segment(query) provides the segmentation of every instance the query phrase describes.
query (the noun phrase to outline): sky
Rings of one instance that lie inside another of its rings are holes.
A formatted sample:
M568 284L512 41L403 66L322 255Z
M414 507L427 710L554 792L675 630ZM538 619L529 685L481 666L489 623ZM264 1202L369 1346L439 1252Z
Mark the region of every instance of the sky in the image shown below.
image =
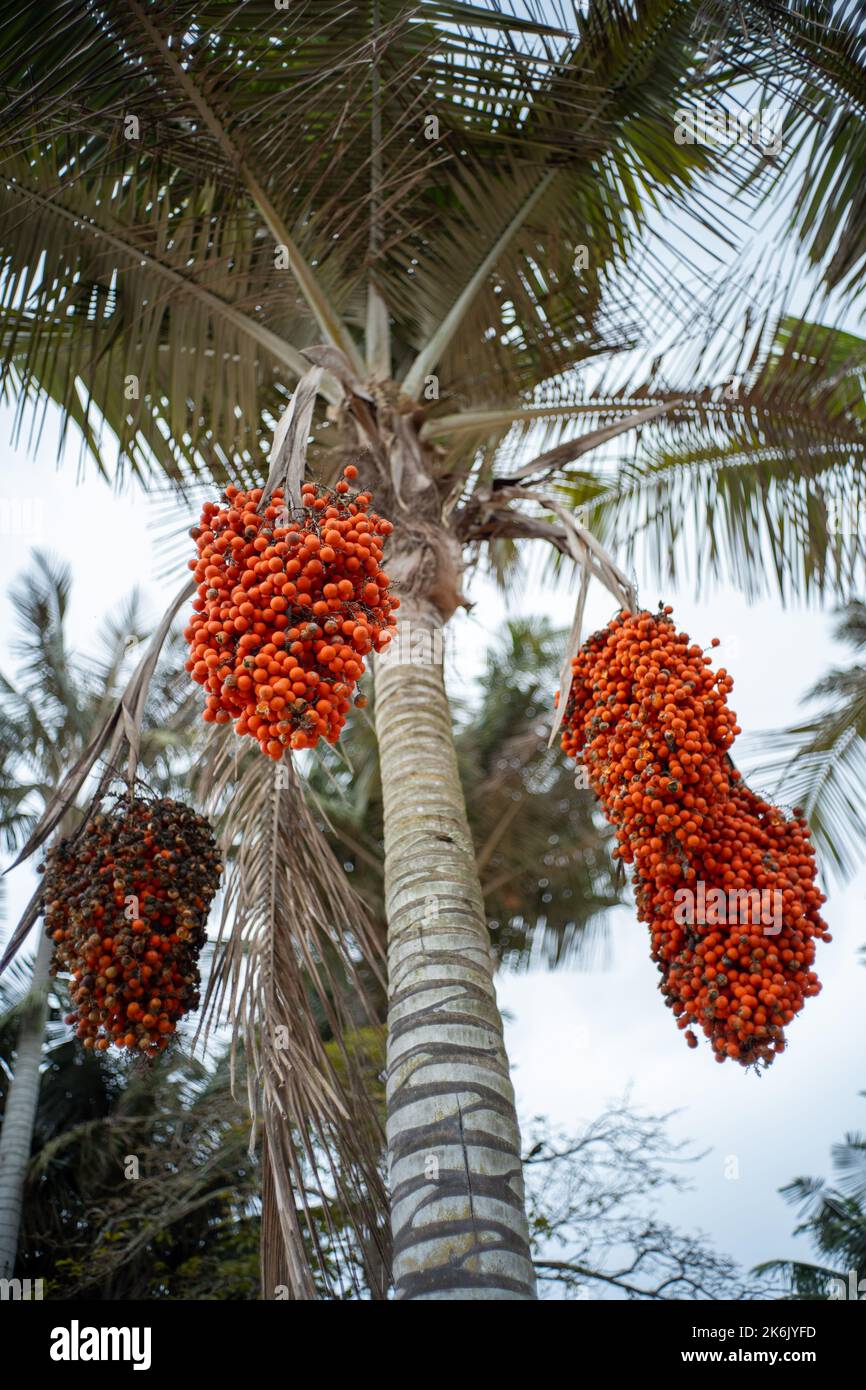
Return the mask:
M732 1064L715 1065L704 1046L689 1051L658 993L646 933L629 904L608 914L606 950L596 953L590 967L499 974L497 986L522 1123L542 1114L563 1129L575 1131L630 1089L632 1102L654 1112L675 1111L670 1130L703 1154L692 1175L693 1191L664 1198L659 1213L684 1230L704 1230L717 1246L747 1266L771 1257L806 1256L806 1242L792 1238L796 1215L777 1192L796 1175L828 1173L830 1146L851 1129L866 1128L863 1057L866 1053L866 974L856 955L866 941L862 907L866 875L862 871L850 885L835 889L825 909L835 940L820 951L819 968L824 988L791 1026L788 1051L760 1078ZM71 563L74 578L69 623L72 646L88 650L105 613L137 583L155 622L177 589L176 575L169 583L159 543L161 507L137 488L117 496L90 466L78 477L73 450L57 470L57 419L50 413L37 453L13 445L10 411L0 418L0 523L0 669L9 672L14 631L8 585L26 567L32 546L43 547ZM833 641L831 612L750 601L722 586L696 601L690 583L663 592L638 563L640 601L652 608L661 597L674 605L675 620L705 646L713 635L723 640L717 655L735 677L732 702L744 731L753 734L782 727L798 718L802 693L830 666L849 655ZM476 575L472 583L473 610L455 617L447 673L451 688L467 691L481 668L483 653L509 616L545 613L567 626L574 594L533 579L506 603L491 584ZM32 892L33 873L26 864L8 876L6 929ZM611 602L605 591L593 591L585 628L590 632L610 617Z
M705 1044L690 1052L659 995L646 932L629 902L607 915L606 947L588 965L499 974L497 986L522 1123L544 1114L557 1127L574 1132L629 1090L633 1103L655 1113L672 1111L671 1131L704 1155L694 1167L692 1191L663 1198L659 1215L685 1230L701 1230L745 1267L770 1258L809 1257L808 1243L792 1236L797 1216L778 1191L796 1176L829 1174L831 1146L852 1130L865 1130L866 971L857 956L866 939L863 909L866 869L847 885L834 885L824 910L835 939L819 952L818 967L824 988L789 1028L789 1049L760 1077L731 1063L715 1065ZM0 670L9 673L14 632L8 586L24 569L35 545L69 561L74 577L69 623L71 646L88 650L104 615L137 583L154 624L178 589L177 577L168 578L159 538L165 531L165 499L155 500L134 484L118 495L88 466L79 470L74 442L57 469L58 417L51 408L36 448L14 441L13 411L0 405ZM696 599L694 577L683 571L679 586L660 590L645 561L637 558L637 576L642 604L672 603L676 622L705 647L713 635L722 639L717 656L735 678L732 704L747 735L783 728L800 717L802 694L831 666L851 658L832 638L832 607L781 607L778 599L752 600L721 584ZM482 666L484 650L510 616L545 614L567 627L575 595L532 577L507 602L479 575L472 577L473 610L455 617L448 649L448 685L465 695ZM694 226L685 217L660 217L644 268L651 284L666 281L658 258L665 252L676 259L681 295L666 323L666 342L688 359L701 318L684 328L690 307L712 299L711 283L721 264L693 242ZM731 255L741 267L742 306L750 299L750 286L769 285L768 257L790 272L789 245L777 234L788 213L780 200L766 219L732 233ZM6 878L6 930L33 892L34 873L27 864ZM588 604L586 632L604 624L612 613L609 595L593 590ZM722 198L718 232L736 225L738 210ZM810 288L805 279L788 302L792 312L805 307ZM748 775L749 761L737 749L737 762ZM749 740L752 755L761 752L758 738ZM734 317L728 327L735 347Z

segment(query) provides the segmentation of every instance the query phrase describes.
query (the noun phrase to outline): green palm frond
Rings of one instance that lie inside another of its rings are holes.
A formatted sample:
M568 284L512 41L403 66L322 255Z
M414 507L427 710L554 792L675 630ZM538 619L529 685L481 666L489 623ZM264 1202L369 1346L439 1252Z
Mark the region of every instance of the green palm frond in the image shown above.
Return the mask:
M734 390L718 387L691 393L660 392L653 398L668 401L676 394L685 402L645 425L631 457L593 476L584 469L565 490L572 505L586 507L587 524L625 557L644 544L656 574L675 582L682 566L699 588L704 578L725 579L753 595L775 586L782 597L851 590L863 574L866 539L866 341L823 325L803 323L784 317ZM651 401L608 403L609 415Z
M803 807L821 855L828 867L843 880L860 864L866 839L866 816L863 809L863 787L866 782L866 667L860 665L830 672L807 693L806 700L824 702L824 708L808 720L787 729L760 736L761 760L753 775L757 784L766 784L780 800ZM835 634L861 651L866 641L866 604L853 600L842 612Z
M862 789L866 775L866 746L853 725L838 729L843 720L839 716L827 721L819 719L764 736L764 750L771 755L753 773L756 783L769 787L777 800L802 806L824 864L842 879L848 878L859 864L866 839L866 818L863 813Z
M762 3L745 7L767 15L774 29L772 61L768 51L762 63L766 83L786 104L782 130L788 165L796 171L797 188L790 225L806 246L811 264L820 266L826 288L858 293L861 285L866 242L866 47L862 8L856 0L844 0L840 3L796 4ZM765 188L766 198L776 194L776 179L770 179Z
M858 1296L858 1289L850 1290L849 1272L853 1270L855 1287L866 1262L866 1137L861 1133L847 1133L843 1141L834 1145L831 1150L834 1181L810 1177L798 1177L781 1189L782 1196L799 1210L800 1222L794 1234L808 1236L819 1255L825 1257L827 1263L774 1260L762 1266L758 1270L776 1269L786 1275L795 1297L839 1297L840 1284L845 1298Z
M303 366L302 349L325 336L359 363L371 286L388 307L393 374L416 387L435 370L442 399L462 405L488 403L492 389L522 398L542 380L634 335L628 295L614 289L610 272L624 263L655 201L682 199L700 174L723 163L708 148L676 145L670 109L689 94L703 54L692 30L698 3L664 0L636 5L607 0L544 20L530 3L507 12L455 3L353 7L330 0L277 12L262 0L239 6L212 0L179 18L172 7L137 3L95 7L55 0L26 17L10 12L0 23L0 79L9 98L0 128L0 256L5 327L0 346L3 386L25 409L48 396L80 427L103 469L161 474L176 487L198 475L247 477L260 469L259 431ZM575 272L576 252L589 246L591 262Z
M840 1185L851 1199L862 1204L866 1198L866 1135L854 1132L845 1135L844 1141L833 1146L831 1153L834 1168L837 1174Z

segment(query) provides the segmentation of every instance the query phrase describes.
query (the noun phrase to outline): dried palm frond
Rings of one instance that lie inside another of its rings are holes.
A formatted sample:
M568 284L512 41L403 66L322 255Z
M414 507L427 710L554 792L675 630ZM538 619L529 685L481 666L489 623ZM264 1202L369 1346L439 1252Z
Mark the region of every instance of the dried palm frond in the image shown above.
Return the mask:
M314 1298L316 1279L338 1297L361 1291L341 1285L359 1258L375 1298L385 1296L389 1264L387 1203L382 1173L383 1134L359 1049L351 1042L360 1024L377 1025L373 991L382 985L382 950L364 906L348 886L343 871L305 802L299 778L290 763L276 766L256 753L242 755L232 744L219 740L201 778L209 789L212 814L220 816L227 875L217 959L206 992L202 1024L204 1039L227 1012L232 1024L232 1059L243 1039L249 1102L253 1115L261 1115L264 1136L263 1161L262 1276L265 1297Z
M111 784L119 775L119 762L123 756L127 761L126 782L132 792L142 751L142 733L151 684L163 646L178 610L194 591L194 581L189 581L181 590L167 609L120 697L107 703L107 708L83 750L63 776L53 793L46 796L42 812L14 861L4 872L18 865L45 844L75 808L77 798L101 758L102 766L98 781L78 822L82 827ZM42 889L40 885L33 894L0 960L0 973L5 968L23 943L41 911Z

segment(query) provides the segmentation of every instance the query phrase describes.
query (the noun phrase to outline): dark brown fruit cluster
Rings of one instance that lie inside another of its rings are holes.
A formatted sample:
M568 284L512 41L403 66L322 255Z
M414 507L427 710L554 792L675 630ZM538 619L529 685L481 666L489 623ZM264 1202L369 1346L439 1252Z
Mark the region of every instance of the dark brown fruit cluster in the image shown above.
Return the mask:
M634 866L634 887L639 917L650 926L652 955L662 975L661 988L690 1046L698 1045L693 1026L709 1039L717 1059L767 1065L785 1046L784 1029L820 987L814 966L816 941L831 939L818 910L826 899L816 884L816 864L807 824L797 811L793 820L747 788L727 753L740 729L726 700L734 682L724 669L712 671L710 658L674 626L668 606L655 614L622 612L584 644L573 662L573 680L566 708L562 748L581 760L610 822L617 827L618 858Z
M104 1051L112 1044L149 1053L165 1050L180 1018L199 1004L198 958L205 939L208 910L223 871L208 819L175 800L122 797L107 810L94 815L76 837L59 841L46 855L43 905L46 930L54 943L53 970L71 975L71 996L76 1011L66 1017L86 1047Z

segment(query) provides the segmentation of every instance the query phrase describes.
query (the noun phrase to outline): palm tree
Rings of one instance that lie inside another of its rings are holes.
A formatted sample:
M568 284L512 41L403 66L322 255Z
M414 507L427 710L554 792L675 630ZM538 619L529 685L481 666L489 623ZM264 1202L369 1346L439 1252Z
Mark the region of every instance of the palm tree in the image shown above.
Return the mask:
M33 1129L38 1100L44 1031L47 1014L47 990L51 951L49 939L42 934L34 963L27 1006L22 1012L17 1040L14 1077L6 1095L0 1137L0 1277L9 1278L13 1273L22 1214L25 1175L31 1149Z
M6 848L19 848L54 794L66 768L79 759L122 687L130 649L143 634L139 599L134 592L102 630L101 648L94 657L79 658L68 649L64 632L71 584L68 567L37 551L31 569L13 589L11 597L19 618L18 667L13 677L0 673L0 742L4 751L0 776L0 816ZM28 993L20 1006L14 1071L5 1101L0 1143L0 1265L4 1279L12 1273L15 1262L24 1186L38 1102L48 1000L51 945L44 932L40 932ZM182 687L180 704L177 700L178 678L170 673L154 687L150 706L158 727L146 734L141 748L142 766L167 774L172 768L172 750L191 725L191 708ZM61 821L60 832L69 833L81 814L71 806ZM23 921L27 930L38 914L38 888Z
M862 789L866 775L866 665L858 664L828 671L803 697L805 702L820 706L795 726L763 736L762 745L766 758L755 774L757 779L775 779L775 794L802 805L827 864L844 880L861 863L866 836L866 820L863 815ZM853 598L839 611L834 636L851 647L861 657L866 649L866 603Z
M794 1298L862 1299L866 1274L866 1134L854 1131L832 1147L833 1180L800 1176L780 1190L784 1198L799 1209L801 1220L795 1233L808 1235L822 1262L772 1260L758 1267L755 1273L780 1272Z
M764 572L738 531L755 518L783 593L828 587L848 562L828 541L827 496L847 495L864 440L862 405L841 392L827 357L781 326L770 274L745 296L740 277L693 295L684 258L656 270L653 216L690 218L699 229L733 193L748 213L767 192L802 176L789 148L776 169L748 143L731 150L676 143L673 113L703 97L735 100L755 82L781 85L791 137L807 137L809 100L847 97L864 75L856 14L812 24L798 3L724 6L699 0L597 0L552 14L445 3L288 6L206 0L182 12L137 0L82 7L55 0L34 13L9 13L0 24L0 77L9 97L1 131L0 250L5 263L3 378L22 404L57 401L107 475L167 478L174 486L259 478L262 446L312 359L319 401L311 460L328 480L350 449L396 527L389 561L410 645L376 670L376 732L382 780L389 977L388 1130L397 1297L531 1299L534 1295L513 1095L493 984L483 894L459 776L437 639L466 596L467 563L485 554L500 568L518 541L543 540L634 601L572 511L580 503L611 541L637 529L666 556L694 505L690 482L699 481L711 565L755 586ZM839 283L819 217L825 200L852 210L844 266L857 264L856 179L839 190L813 184L808 211L793 228L831 284ZM262 933L282 942L292 904L273 889L292 838L260 831L255 864ZM704 309L705 344L686 368L639 360L590 388L592 365L631 347L681 346L684 308L690 350ZM610 477L583 462L592 451L641 430L641 455ZM297 1243L282 1157L271 1169L288 1243ZM854 166L863 108L850 105L842 155ZM274 815L266 795L247 797L250 816ZM311 1280L295 1266L292 1290L307 1297ZM110 458L103 423L119 444Z
M476 690L462 702L452 700L455 749L476 862L479 870L491 943L497 963L518 970L540 956L552 967L573 959L586 960L597 944L606 911L622 899L616 871L610 856L610 828L601 824L590 792L575 793L573 772L547 743L551 723L550 692L555 687L565 634L545 620L511 620L489 648ZM383 939L383 816L382 789L371 709L347 727L338 749L327 749L308 771L307 782L329 838L355 889L368 905Z

